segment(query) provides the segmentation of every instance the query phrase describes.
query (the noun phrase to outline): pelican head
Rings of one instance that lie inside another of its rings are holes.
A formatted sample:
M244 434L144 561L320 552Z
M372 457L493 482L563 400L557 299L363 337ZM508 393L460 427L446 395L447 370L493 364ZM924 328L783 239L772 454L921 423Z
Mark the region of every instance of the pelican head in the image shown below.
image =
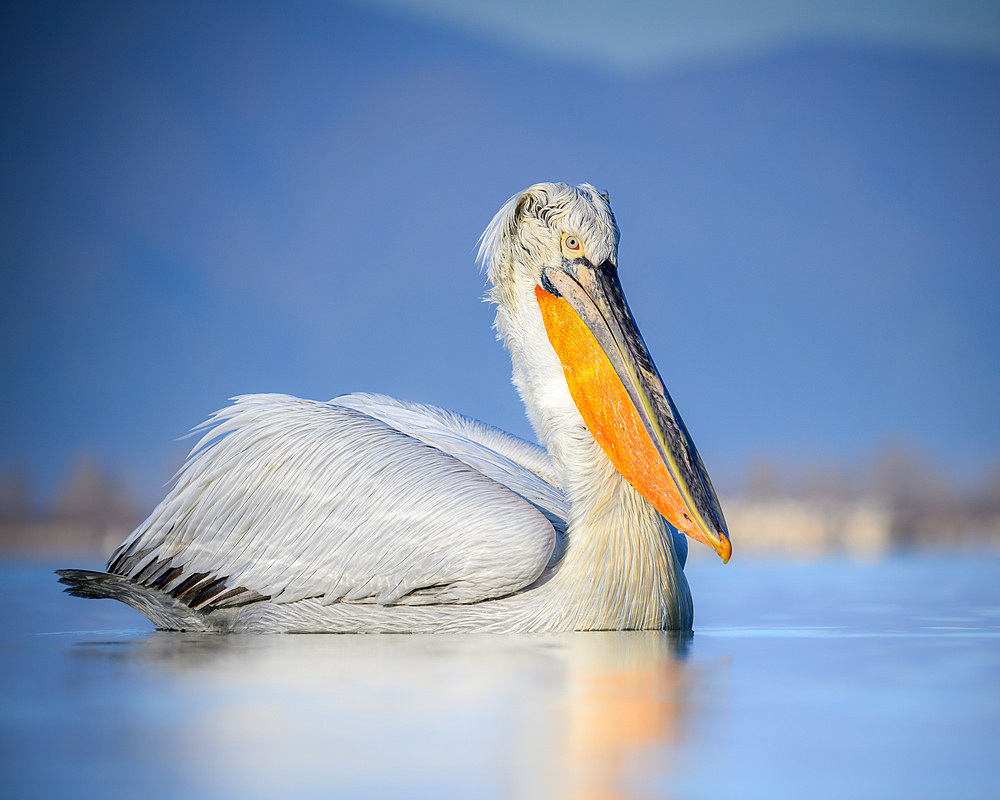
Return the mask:
M616 471L677 530L715 549L724 562L731 556L731 546L721 506L693 442L651 358L623 294L618 275L618 228L607 196L589 185L537 184L510 199L492 221L481 239L479 257L487 269L497 310L496 326L512 357L515 384L526 405L532 423L564 476L575 468L581 451L564 445L585 430Z

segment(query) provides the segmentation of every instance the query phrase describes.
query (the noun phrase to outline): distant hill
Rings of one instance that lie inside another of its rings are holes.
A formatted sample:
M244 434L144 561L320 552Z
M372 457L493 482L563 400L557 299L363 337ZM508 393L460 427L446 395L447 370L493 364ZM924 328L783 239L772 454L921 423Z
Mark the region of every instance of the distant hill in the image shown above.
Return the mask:
M525 56L459 33L334 4L206 5L195 24L180 6L120 4L25 7L7 20L1 112L5 146L0 234L5 277L1 323L0 459L24 466L42 497L51 498L77 452L93 450L152 503L185 449L174 440L238 392L280 391L321 398L352 390L379 391L452 407L531 437L494 335L474 259L475 240L505 198L536 180L590 181L610 191L622 229L621 276L644 336L714 476L732 487L755 456L847 467L888 440L913 441L959 481L977 482L1000 455L996 354L1000 348L1000 63L818 40L793 42L753 56L697 63L635 78Z

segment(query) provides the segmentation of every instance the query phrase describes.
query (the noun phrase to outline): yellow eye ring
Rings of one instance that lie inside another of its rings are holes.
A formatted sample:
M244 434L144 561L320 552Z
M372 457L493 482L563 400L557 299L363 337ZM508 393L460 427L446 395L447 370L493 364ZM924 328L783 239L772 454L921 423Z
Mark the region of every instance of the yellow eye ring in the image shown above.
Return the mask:
M583 245L579 238L571 234L563 233L561 240L561 248L565 256L573 259L582 257L584 253Z

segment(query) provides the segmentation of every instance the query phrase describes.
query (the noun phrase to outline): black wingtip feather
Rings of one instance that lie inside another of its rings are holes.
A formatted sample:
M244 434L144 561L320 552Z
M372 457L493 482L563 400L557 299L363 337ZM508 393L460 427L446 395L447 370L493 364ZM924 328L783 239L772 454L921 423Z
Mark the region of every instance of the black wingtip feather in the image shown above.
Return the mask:
M64 569L55 571L59 577L59 582L67 587L64 591L73 596L85 598L106 598L116 596L109 586L114 584L116 576L103 572L75 569Z

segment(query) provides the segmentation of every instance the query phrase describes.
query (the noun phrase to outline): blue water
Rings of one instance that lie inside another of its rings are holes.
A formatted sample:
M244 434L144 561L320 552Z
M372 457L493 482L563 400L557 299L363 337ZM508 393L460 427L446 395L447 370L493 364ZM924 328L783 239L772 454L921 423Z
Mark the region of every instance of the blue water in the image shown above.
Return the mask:
M685 643L660 633L599 633L517 636L229 636L158 633L138 614L112 601L86 601L62 595L50 568L96 564L11 562L0 567L0 639L3 706L0 715L0 765L5 796L359 797L994 798L1000 791L1000 560L923 555L860 565L846 561L693 563L688 570L696 603L696 633Z

